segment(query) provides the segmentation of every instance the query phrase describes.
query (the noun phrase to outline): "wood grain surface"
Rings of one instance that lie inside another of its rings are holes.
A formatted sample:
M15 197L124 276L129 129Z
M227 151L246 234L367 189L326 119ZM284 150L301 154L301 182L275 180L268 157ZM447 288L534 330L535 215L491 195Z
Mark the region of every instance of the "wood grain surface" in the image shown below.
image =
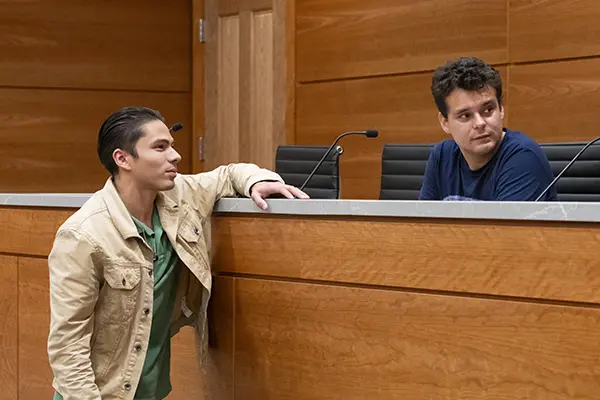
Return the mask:
M47 210L49 209L33 208L0 207L0 239L0 253L8 253L30 255L46 257L50 251L58 228L75 210L69 209Z
M597 22L600 17L600 6L596 0L545 0L541 1L521 0L509 0L508 30L509 34L509 58L511 62L535 61L576 57L588 57L594 55L600 55L600 26Z
M296 66L298 82L302 82L433 70L438 65L456 57L466 55L476 55L491 63L505 63L507 59L507 1L457 0L431 1L387 0L327 0L297 0L296 5Z
M408 400L436 399L537 400L597 399L600 388L600 364L596 361L600 347L600 309L583 308L481 299L429 295L367 289L256 280L236 279L235 399L245 400L266 399L289 400L403 399Z
M49 279L48 264L46 259L36 258L19 257L18 263L19 273L18 293L19 309L19 334L18 338L19 360L18 378L19 382L19 399L51 399L53 395L52 381L53 375L49 363L47 347L50 319L49 290Z
M159 110L170 124L181 121L187 129L175 134L176 148L182 155L181 172L190 172L191 110L189 93L161 93L89 91L14 89L0 89L0 141L5 145L0 148L0 192L64 192L91 193L101 188L109 175L99 161L97 153L97 139L100 126L109 114L125 106L146 106Z
M0 28L0 86L48 88L98 89L189 92L190 88L191 68L191 1L180 1L169 3L156 0L138 0L123 2L96 0L82 2L75 0L15 0L1 2Z
M402 288L508 296L593 303L600 304L600 263L596 251L600 245L600 235L596 224L521 222L380 218L261 217L243 217L219 216L213 222L214 270L222 273L247 274L260 276L315 280L330 282L388 286Z
M17 290L17 257L13 257L0 255L0 388L0 400L13 400L17 398L18 392L18 382L17 378L18 360L18 313Z
M600 59L590 59L538 64L510 66L510 84L508 102L511 126L515 129L520 130L540 142L560 142L589 141L600 135L594 116L600 112L600 78L598 74Z
M234 354L235 324L235 299L234 288L235 282L234 278L216 276L213 280L213 285L211 299L209 305L208 321L209 327L209 350L206 364L203 368L203 372L199 380L202 390L203 397L198 397L207 400L234 400L234 381L235 359Z

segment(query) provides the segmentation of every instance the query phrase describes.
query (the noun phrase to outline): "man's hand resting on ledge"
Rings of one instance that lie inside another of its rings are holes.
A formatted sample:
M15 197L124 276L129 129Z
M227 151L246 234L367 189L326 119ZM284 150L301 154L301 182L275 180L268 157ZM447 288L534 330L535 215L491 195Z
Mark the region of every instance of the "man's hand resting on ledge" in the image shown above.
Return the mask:
M250 191L250 196L260 209L266 210L268 207L267 203L264 199L272 195L277 194L283 195L286 198L291 199L295 198L304 199L309 199L308 195L296 187L279 182L263 181L253 185Z

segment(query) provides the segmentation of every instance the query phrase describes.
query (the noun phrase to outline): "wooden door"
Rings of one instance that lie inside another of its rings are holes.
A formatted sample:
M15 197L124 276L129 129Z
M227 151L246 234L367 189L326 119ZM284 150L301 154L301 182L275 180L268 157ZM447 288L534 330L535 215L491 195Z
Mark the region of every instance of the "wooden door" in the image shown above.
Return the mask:
M211 169L219 165L234 162L252 162L267 168L274 168L275 152L278 145L294 141L286 136L286 120L289 127L294 120L288 116L293 115L293 60L290 42L293 37L293 24L291 4L283 0L206 0L205 51L205 127L203 142L205 168Z

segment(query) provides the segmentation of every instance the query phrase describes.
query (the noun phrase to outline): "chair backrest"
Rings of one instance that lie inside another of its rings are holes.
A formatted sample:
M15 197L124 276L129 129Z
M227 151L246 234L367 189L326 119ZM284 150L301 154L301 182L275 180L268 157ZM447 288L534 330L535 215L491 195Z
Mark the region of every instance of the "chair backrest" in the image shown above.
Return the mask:
M409 200L417 200L427 160L434 144L385 144L382 155L382 170L380 199ZM555 183L559 201L588 202L600 202L600 144L590 146L559 180ZM540 145L550 163L555 178L570 161L587 143L566 142L564 143L546 143Z
M434 144L385 144L382 153L382 165L381 188L379 198L383 200L417 200L422 183L428 158Z
M588 202L600 202L600 145L593 145L588 148L585 151L562 176L556 183L556 187L559 201ZM566 143L552 143L540 144L551 165L555 177L587 143Z
M316 166L319 160L323 157L329 146L311 146L289 145L282 145L277 148L276 157L276 164L275 171L283 178L285 182L296 187L300 187ZM329 154L322 164L308 183L304 190L311 198L326 199L335 199L339 198L340 191L339 172L339 156L343 151L341 146L336 146Z

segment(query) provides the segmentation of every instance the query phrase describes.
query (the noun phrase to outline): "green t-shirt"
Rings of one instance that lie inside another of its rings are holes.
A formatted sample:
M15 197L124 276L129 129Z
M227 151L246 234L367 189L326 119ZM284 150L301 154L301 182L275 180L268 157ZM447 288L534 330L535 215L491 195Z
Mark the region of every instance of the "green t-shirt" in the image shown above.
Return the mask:
M154 288L153 315L149 343L140 381L134 399L139 400L162 400L171 392L170 371L170 356L171 352L170 325L171 318L175 304L175 295L177 283L177 264L178 258L174 249L162 227L158 213L155 206L152 217L152 230L132 216L133 221L140 235L154 251ZM63 400L61 394L55 393L54 400Z

